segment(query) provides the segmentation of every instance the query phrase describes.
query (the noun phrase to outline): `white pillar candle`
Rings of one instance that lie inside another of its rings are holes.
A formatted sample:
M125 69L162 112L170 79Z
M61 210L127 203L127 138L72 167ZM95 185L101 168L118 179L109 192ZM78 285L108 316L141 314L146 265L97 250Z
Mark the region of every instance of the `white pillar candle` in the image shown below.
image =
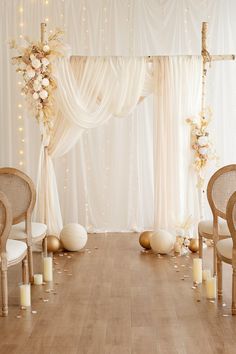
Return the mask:
M209 269L204 269L202 273L202 280L205 281L209 278L211 277L211 270Z
M34 274L34 284L37 285L41 285L43 281L43 277L42 274Z
M23 284L21 285L20 286L20 305L26 307L31 306L31 289L30 284Z
M208 299L215 299L216 297L216 277L211 277L206 280L206 294Z
M193 282L198 283L202 283L202 259L200 258L194 258L193 261Z
M49 282L53 280L53 276L52 263L52 258L50 257L44 257L43 262L43 275L44 281L45 281Z

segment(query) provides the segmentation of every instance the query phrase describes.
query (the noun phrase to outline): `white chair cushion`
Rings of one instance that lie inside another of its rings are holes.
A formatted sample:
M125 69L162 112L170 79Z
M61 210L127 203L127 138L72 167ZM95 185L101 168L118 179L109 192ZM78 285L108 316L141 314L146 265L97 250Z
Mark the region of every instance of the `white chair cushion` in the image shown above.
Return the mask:
M199 222L198 227L200 233L203 233L211 235L213 234L213 221L211 220L204 220ZM228 236L230 236L230 232L228 228L226 220L220 219L218 221L218 229L219 235Z
M217 242L216 247L219 254L226 258L230 260L232 260L232 249L233 245L232 238L228 238L228 239L221 240Z
M10 240L8 239L6 244L7 258L8 263L9 263L13 262L22 257L27 250L27 246L25 242L14 240ZM1 257L0 259L1 261Z
M25 232L25 222L22 222L15 225L13 225L9 236L10 239L21 240L27 239L26 238L27 236ZM46 235L47 227L45 224L32 222L32 238L37 238L41 236L43 237Z

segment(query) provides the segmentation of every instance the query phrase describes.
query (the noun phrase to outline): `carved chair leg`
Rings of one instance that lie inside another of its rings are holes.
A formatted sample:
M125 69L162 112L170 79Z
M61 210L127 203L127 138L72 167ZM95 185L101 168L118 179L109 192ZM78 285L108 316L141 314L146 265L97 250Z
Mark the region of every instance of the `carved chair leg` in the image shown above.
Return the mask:
M32 246L30 246L32 245L28 246L28 258L29 274L29 280L32 284L33 282L33 277L34 273L33 268L33 259Z
M236 268L233 267L232 280L232 315L236 315Z
M7 270L1 270L1 279L2 297L2 316L4 317L8 316L8 292L7 275Z
M43 251L45 256L47 256L47 237L46 235L43 241Z
M22 280L23 284L28 284L29 282L29 274L28 263L27 256L22 262Z
M218 295L218 299L222 299L223 292L222 291L222 262L217 254L217 279Z
M199 234L199 258L202 258L203 252L203 239L200 233Z
M213 248L213 275L216 276L217 272L217 256L216 245L214 241Z

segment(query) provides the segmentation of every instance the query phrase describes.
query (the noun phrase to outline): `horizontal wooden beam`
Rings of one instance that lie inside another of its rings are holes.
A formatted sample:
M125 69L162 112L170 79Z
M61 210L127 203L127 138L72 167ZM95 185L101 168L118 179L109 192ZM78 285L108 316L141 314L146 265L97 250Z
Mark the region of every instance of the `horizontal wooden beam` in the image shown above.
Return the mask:
M209 55L209 58L207 58L206 57L205 62L217 61L232 60L236 60L236 55L232 54L228 55ZM72 55L71 58L82 57L85 59L87 58L86 56ZM150 57L151 56L146 56L148 62L152 62L153 61L152 59L154 56ZM179 57L183 56L184 57L192 57L192 55L176 55ZM161 56L155 56L156 57L163 57ZM173 57L172 55L169 57ZM97 57L101 57L103 56L99 56Z
M212 55L210 56L210 60L207 61L219 61L230 60L234 60L236 59L236 55L232 55L234 54L230 55Z

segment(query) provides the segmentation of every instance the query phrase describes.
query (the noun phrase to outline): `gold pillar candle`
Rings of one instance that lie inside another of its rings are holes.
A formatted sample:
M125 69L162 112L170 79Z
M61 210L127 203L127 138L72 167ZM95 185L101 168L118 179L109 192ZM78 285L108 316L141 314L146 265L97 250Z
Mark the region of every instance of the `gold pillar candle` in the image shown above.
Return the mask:
M27 307L31 306L31 288L30 284L24 284L20 285L20 305L24 307Z
M202 283L202 259L200 258L194 258L193 261L193 282L198 283Z
M44 257L43 260L43 275L44 281L49 282L53 280L53 276L52 263L52 258L50 257Z
M207 299L216 299L216 277L211 277L206 280L206 291Z

